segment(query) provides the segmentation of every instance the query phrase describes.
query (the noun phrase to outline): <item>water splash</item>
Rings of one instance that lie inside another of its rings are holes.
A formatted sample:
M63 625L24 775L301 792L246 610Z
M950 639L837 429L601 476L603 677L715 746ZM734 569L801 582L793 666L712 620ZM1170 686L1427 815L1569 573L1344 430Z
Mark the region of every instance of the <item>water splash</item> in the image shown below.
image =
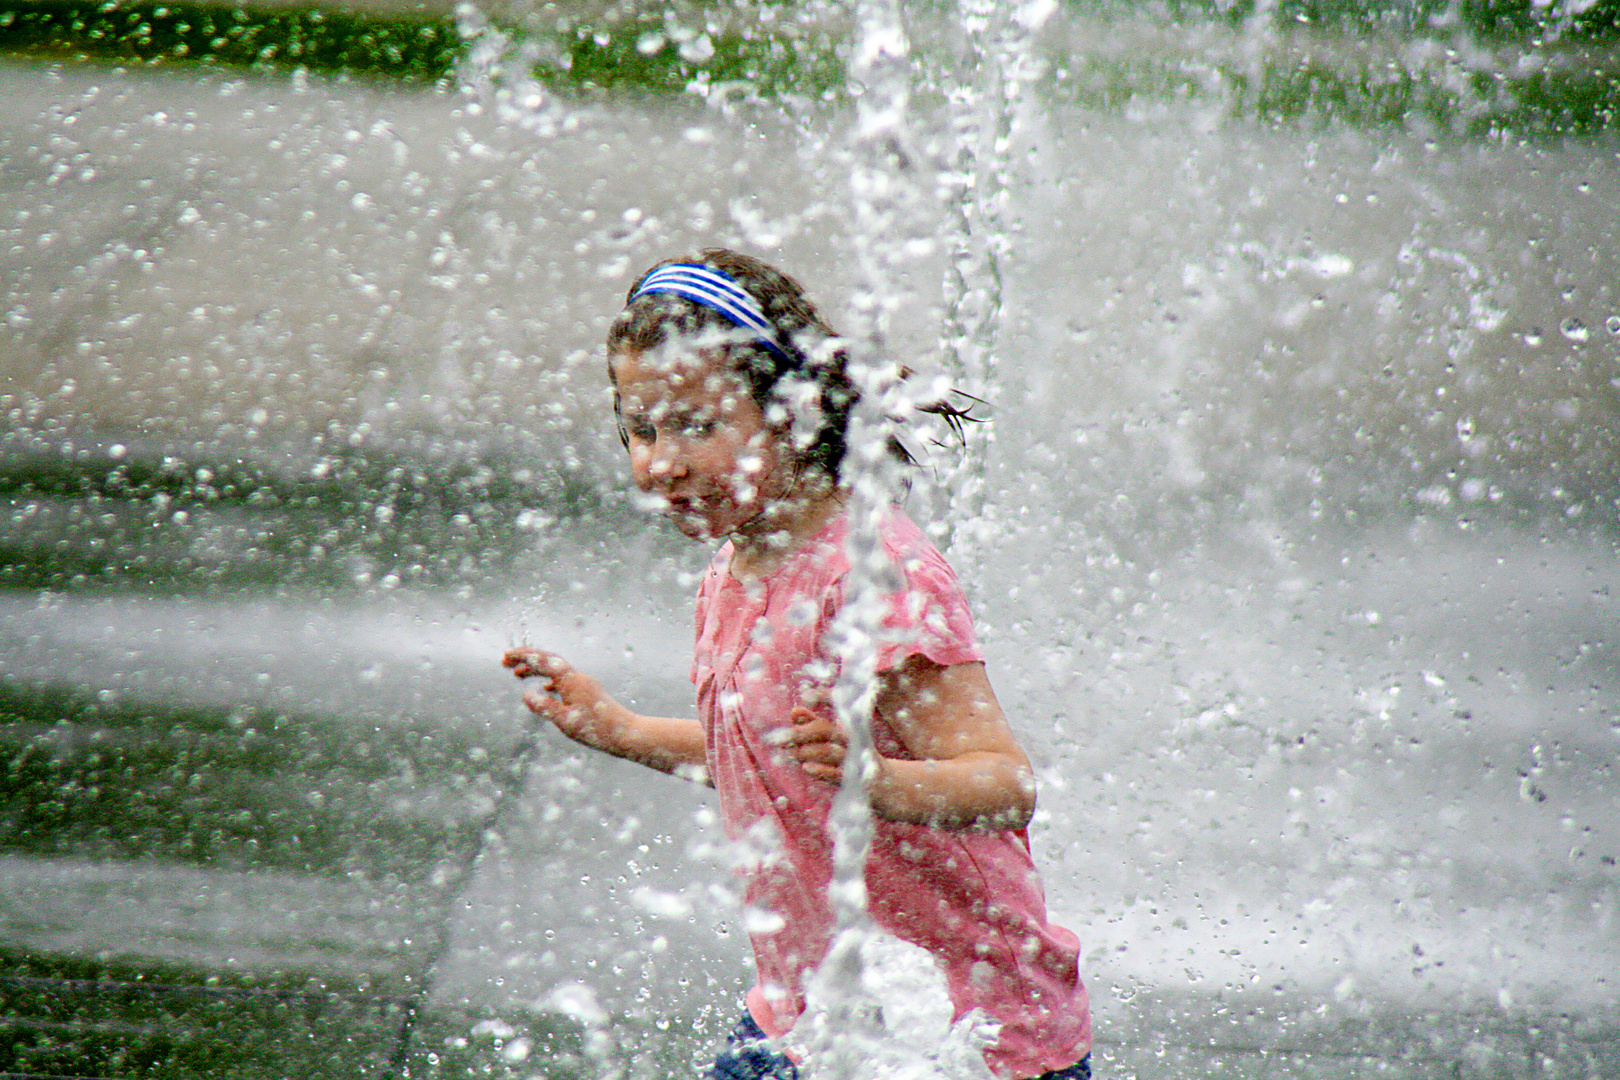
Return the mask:
M867 913L865 866L874 831L868 791L878 769L869 725L876 701L876 648L896 574L882 541L882 523L900 487L895 460L889 450L898 417L908 415L919 402L886 351L889 326L908 296L899 281L912 264L934 252L923 232L929 223L926 160L913 142L909 112L912 74L910 48L899 5L891 0L867 0L857 6L857 35L849 66L850 81L861 88L850 147L851 240L859 269L850 340L851 376L863 396L852 422L842 477L850 492L846 602L833 624L829 644L841 667L831 695L838 720L848 734L848 766L828 820L834 843L833 877L829 889L837 925L832 947L815 974L794 1037L803 1047L807 1076L833 1079L942 1076L930 1050L943 1052L947 1061L976 1056L959 1051L983 1035L976 1020L956 1029L900 1034L885 1022L883 988L899 968L893 948L885 951ZM934 962L925 954L913 967L926 974ZM915 1000L938 999L938 985Z
M979 400L991 401L1000 357L1000 336L1005 284L1003 266L1011 245L1015 220L1008 203L1012 197L1011 150L1015 125L1031 122L1031 90L1044 71L1032 47L1032 37L1053 10L1050 4L1007 5L981 0L959 0L956 11L967 43L960 76L947 90L955 152L939 179L952 228L943 290L942 368L958 390ZM994 539L994 516L986 502L986 470L994 439L994 425L988 421L962 449L958 462L944 472L940 487L952 494L943 539L959 560L969 561Z
M841 932L806 988L807 1010L789 1041L804 1052L803 1071L806 1077L845 1080L990 1080L991 1076L982 1051L994 1041L998 1026L977 1009L952 1022L953 1008L943 974L927 951L868 927L851 927Z

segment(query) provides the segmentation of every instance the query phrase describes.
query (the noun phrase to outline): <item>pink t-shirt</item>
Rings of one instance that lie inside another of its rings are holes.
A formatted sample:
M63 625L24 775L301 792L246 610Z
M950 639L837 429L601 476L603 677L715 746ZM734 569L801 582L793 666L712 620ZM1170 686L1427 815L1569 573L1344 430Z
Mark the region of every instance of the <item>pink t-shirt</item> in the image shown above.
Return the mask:
M751 934L760 981L748 994L749 1010L764 1031L778 1037L789 1031L804 1008L803 978L826 955L834 919L827 892L832 870L832 842L825 826L835 789L811 777L769 741L770 732L790 726L790 711L801 703L831 716L826 697L839 668L823 639L844 598L847 520L842 514L762 581L746 587L730 575L731 544L722 548L709 567L697 599L694 677L709 766L727 835L759 839L763 857L748 871L747 904L780 917L780 926ZM1002 1024L998 1041L984 1054L992 1070L1002 1077L1030 1077L1071 1065L1091 1049L1088 997L1077 972L1078 941L1071 932L1047 922L1043 893L1024 831L952 831L879 820L866 871L869 913L884 930L931 951L946 975L957 1017L978 1007ZM883 543L905 586L889 596L876 668L886 671L914 653L946 666L982 659L966 604L949 565L909 519L896 508L884 519ZM913 758L882 718L873 718L877 752L891 758Z

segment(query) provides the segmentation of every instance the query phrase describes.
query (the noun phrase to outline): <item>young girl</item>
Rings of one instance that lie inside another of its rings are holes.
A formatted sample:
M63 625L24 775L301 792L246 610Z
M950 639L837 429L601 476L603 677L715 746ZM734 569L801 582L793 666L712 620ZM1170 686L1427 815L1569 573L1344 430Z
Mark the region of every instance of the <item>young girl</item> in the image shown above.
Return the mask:
M795 1077L793 1062L774 1048L804 1010L805 979L827 952L834 927L828 814L845 764L846 740L828 701L839 663L826 635L845 600L847 514L840 479L850 412L857 399L836 337L792 279L756 260L726 250L707 250L695 258L658 264L635 284L608 335L608 365L620 433L638 488L656 498L678 529L696 540L724 540L702 581L696 607L697 719L638 716L557 655L526 647L509 650L503 660L517 677L543 680L523 695L528 707L574 740L605 752L712 784L728 836L766 837L770 853L748 870L747 905L766 914L752 940L759 975L729 1048L709 1073L715 1077ZM1025 831L1035 804L1033 774L990 687L965 601L945 560L897 507L882 521L882 541L901 585L886 600L872 731L878 761L869 793L876 831L865 871L869 914L881 928L930 952L946 977L957 1018L978 1008L1000 1025L985 1062L999 1078L1089 1078L1090 1021L1073 934L1048 922Z

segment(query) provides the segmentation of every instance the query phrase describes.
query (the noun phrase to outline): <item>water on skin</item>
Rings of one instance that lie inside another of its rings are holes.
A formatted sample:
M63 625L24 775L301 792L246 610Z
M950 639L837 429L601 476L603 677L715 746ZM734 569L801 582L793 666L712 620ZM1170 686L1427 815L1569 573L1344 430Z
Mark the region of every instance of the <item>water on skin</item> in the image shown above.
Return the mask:
M1620 961L1616 903L1614 588L1611 372L1620 173L1612 142L1451 144L1401 134L1253 129L1187 107L1122 118L1053 111L1025 131L985 534L965 567L998 684L1042 769L1042 811L1033 834L1056 916L1081 935L1105 1041L1183 989L1280 1017L1361 1016L1379 1011L1607 1014ZM540 141L479 115L453 94L7 66L0 152L24 180L11 233L6 400L11 447L180 448L193 468L249 452L307 473L344 447L493 446L541 473L559 463L606 491L623 482L594 347L631 274L658 256L715 241L765 249L838 310L852 286L837 237L843 172L814 156L837 140L837 116L794 126L682 104L582 108L575 129ZM536 643L564 645L651 710L684 702L685 611L701 552L635 536L654 561L614 554L619 516L578 524L581 553L516 554L466 571L463 594L379 587L369 572L348 592L161 597L12 593L0 642L14 679L224 708L242 700L372 726L405 718L451 728L499 751L523 720L490 660L522 622ZM744 974L740 936L711 882L724 879L700 792L550 742L537 751L526 797L453 906L433 988L439 1000L590 1013L566 988L581 982L608 1012L696 1016L732 997ZM11 859L13 879L56 883L92 948L209 963L227 927L254 926L237 959L312 969L416 930L344 924L353 894L219 875L136 876L149 927L70 859L45 870ZM161 933L187 905L161 900L163 879L179 894L233 897L228 920L204 911L187 937ZM343 931L286 935L263 904L305 906ZM925 348L935 312L919 309L897 331L898 348ZM15 942L64 949L59 930L12 921ZM93 513L38 543L94 539ZM608 561L613 587L571 590ZM918 506L949 501L919 484Z

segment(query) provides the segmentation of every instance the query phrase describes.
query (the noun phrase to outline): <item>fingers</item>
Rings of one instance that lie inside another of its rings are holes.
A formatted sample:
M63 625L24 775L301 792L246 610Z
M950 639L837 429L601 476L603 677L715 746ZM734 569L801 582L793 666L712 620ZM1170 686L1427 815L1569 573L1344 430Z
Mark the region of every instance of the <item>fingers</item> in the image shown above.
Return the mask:
M792 727L785 730L780 737L786 746L835 745L841 750L847 746L847 737L841 727L832 719L817 715L804 708L795 708L790 715Z
M526 707L537 716L549 722L569 738L600 748L597 739L599 732L591 710L565 701L540 686L532 686L524 691L522 699Z
M573 670L571 666L560 657L546 651L528 647L516 647L507 650L502 657L502 665L511 669L515 677L522 678L541 676L554 680Z
M847 752L847 739L841 728L833 721L800 706L789 713L793 725L783 732L784 751L813 777L833 783L841 782L843 765Z
M569 705L560 699L562 692L561 680L575 673L571 665L554 654L528 647L519 647L506 650L502 657L502 664L510 669L519 679L537 677L545 681L522 691L522 701L530 711L555 723L561 724L572 710Z
M505 667L513 669L515 674L524 669L534 674L549 660L555 659L551 654L529 647L512 647L503 653L501 662Z
M788 744L794 744L825 739L833 739L841 743L848 743L844 733L834 720L818 714L802 706L791 709L790 716L792 726L783 737Z
M562 716L565 710L558 699L538 687L534 687L525 690L522 694L522 701L529 710L539 716L555 722Z

